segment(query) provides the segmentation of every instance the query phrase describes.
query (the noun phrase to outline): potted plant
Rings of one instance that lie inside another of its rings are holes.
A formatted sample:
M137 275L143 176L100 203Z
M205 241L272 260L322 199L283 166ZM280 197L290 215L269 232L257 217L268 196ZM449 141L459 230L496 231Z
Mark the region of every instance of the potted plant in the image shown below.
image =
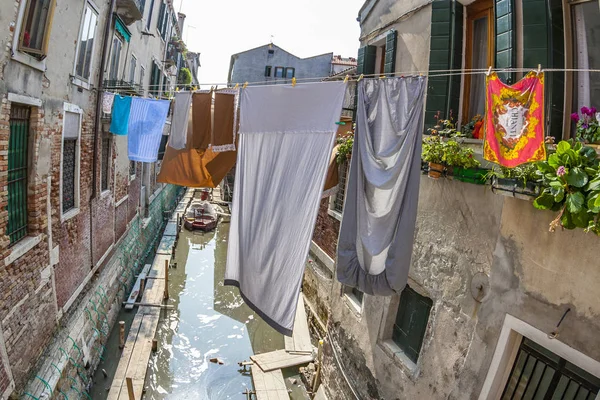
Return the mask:
M441 119L441 113L439 110L434 117L436 120L436 125L432 128L428 128L428 133L433 136L439 136L447 138L455 137L459 137L463 136L461 132L457 131L455 122L453 121L452 111L450 111L450 115L448 119Z
M483 137L483 133L482 129L483 123L483 116L478 114L468 123L461 127L462 136L467 138L482 139Z
M353 145L354 135L352 131L348 131L348 133L342 136L337 139L338 148L336 156L336 160L338 164L342 164L345 160L350 160L352 152Z
M444 150L444 154L443 161L451 171L455 179L466 182L481 184L486 183L486 174L485 170L479 169L480 163L474 156L474 150L465 146L457 141L452 139L447 141Z
M512 168L502 167L492 170L488 174L488 178L491 179L492 191L499 194L529 200L540 195L540 185L539 183L540 177L537 172L538 170L534 163L528 163Z
M431 136L423 139L422 154L422 160L428 163L429 170L428 175L430 178L437 179L442 176L444 169L443 161L445 144L440 136Z
M547 209L558 211L558 215L550 224L550 231L554 232L559 225L565 229L583 228L600 236L600 224L599 220L600 210L600 161L596 152L593 148L585 146L580 142L570 141L560 141L556 147L556 152L550 155L546 161L536 163L538 173L542 178L543 191L535 200L533 204L537 209Z
M600 144L600 124L598 118L596 107L587 108L589 107L581 107L581 116L577 113L572 113L571 118L576 124L576 135L577 139L586 143L596 144Z

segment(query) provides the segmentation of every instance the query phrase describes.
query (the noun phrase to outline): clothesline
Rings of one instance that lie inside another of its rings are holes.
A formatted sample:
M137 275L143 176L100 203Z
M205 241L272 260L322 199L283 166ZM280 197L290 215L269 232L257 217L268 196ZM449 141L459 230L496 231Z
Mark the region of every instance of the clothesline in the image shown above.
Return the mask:
M418 75L432 77L437 77L463 75L469 75L488 74L489 68L484 69L455 69L437 70L415 71L402 71L387 73L365 74L359 75L355 74L351 75L346 75L348 81L358 81L364 78L382 78L396 76L414 76ZM175 89L198 88L201 86L214 86L212 87L224 86L224 89L232 89L232 83L212 83L186 84L175 85ZM285 79L283 83L281 80L275 81L264 81L246 82L242 84L238 84L239 87L250 86L265 86L282 84L291 83L292 79ZM542 68L540 72L581 72L600 73L600 69L581 69L559 68ZM505 73L538 71L533 68L492 68L490 72ZM296 78L297 84L315 83L320 82L325 79L332 78L332 76L321 76L323 77L300 78ZM112 85L102 89L106 90L131 89L131 85L124 84L120 85ZM148 89L162 88L164 85L157 84L147 86ZM168 89L173 92L173 87Z

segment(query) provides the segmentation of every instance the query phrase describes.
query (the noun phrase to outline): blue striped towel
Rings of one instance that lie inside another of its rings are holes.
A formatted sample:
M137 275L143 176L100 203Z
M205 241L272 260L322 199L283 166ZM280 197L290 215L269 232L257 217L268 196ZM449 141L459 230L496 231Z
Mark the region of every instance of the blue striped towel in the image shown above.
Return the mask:
M156 162L158 157L158 152L164 128L170 105L170 101L166 100L154 100L134 97L132 100L130 118L129 116L128 149L129 160L143 162Z

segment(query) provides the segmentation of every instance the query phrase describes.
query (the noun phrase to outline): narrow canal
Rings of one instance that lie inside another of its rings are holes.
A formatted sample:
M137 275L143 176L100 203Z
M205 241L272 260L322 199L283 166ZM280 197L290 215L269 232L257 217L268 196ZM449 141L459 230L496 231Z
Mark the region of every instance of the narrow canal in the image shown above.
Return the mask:
M223 285L229 228L229 223L220 223L215 231L208 233L181 231L174 259L177 266L169 270L169 299L167 304L174 306L173 310L163 311L156 335L159 350L151 356L146 379L144 399L208 399L212 400L229 399L245 399L244 389L252 390L251 374L240 369L238 362L248 360L251 355L285 348L283 336L270 327L244 303L237 288ZM117 329L113 329L106 353L115 355L112 361L102 362L98 369L93 390L93 399L106 399L107 392L103 387L109 387L119 356ZM308 398L296 369L283 370L292 399L303 399ZM129 326L134 314L121 312L119 319L125 320ZM101 372L104 367L109 376L105 379Z

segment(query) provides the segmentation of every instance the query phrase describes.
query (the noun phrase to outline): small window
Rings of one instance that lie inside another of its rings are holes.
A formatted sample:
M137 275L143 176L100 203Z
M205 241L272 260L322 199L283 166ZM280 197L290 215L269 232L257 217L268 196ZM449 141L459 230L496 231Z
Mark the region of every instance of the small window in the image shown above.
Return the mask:
M353 287L345 286L344 289L345 294L347 297L352 303L357 312L359 313L362 311L362 307L363 303L364 293L357 288Z
M122 42L116 35L113 39L111 54L111 59L109 73L109 79L114 82L118 79L118 70L120 62L120 58L122 47Z
M268 54L272 55L273 53L274 55L274 50L273 49L269 49L268 52Z
M109 189L109 181L111 153L111 140L110 136L102 138L101 167L101 190L105 191Z
M286 79L291 79L295 77L295 68L293 68L287 67L289 68L285 68L285 75Z
M283 78L284 76L284 68L282 67L275 67L275 70L274 77L279 78Z
M27 208L28 138L29 134L30 108L16 105L12 105L10 112L10 118L9 122L10 130L8 149L8 171L7 198L8 224L6 229L6 233L9 237L11 246L27 236L28 219Z
M169 135L162 135L161 140L159 147L157 159L159 160L163 160L166 149L166 147L169 137Z
M41 59L45 57L47 53L47 47L49 39L52 15L52 11L55 4L55 0L28 0L27 2L19 38L19 50L30 54Z
M79 144L81 125L81 115L80 111L75 112L65 110L63 124L63 143L62 162L61 169L62 173L61 180L61 190L62 210L63 214L74 209L78 208L79 184Z
M265 77L270 77L271 75L272 70L272 66L266 66L265 69Z
M587 1L572 6L573 35L574 47L573 53L574 69L591 70L596 70L600 69L600 9L597 1ZM573 112L578 112L583 107L595 107L600 108L600 72L592 72L580 71L575 73L575 84L576 89L573 96Z
M416 363L419 355L426 330L430 312L432 305L432 300L419 294L407 285L403 291L400 298L400 302L392 332L392 339L410 360Z
M81 27L77 55L77 60L75 74L80 79L87 81L89 80L91 67L95 36L98 18L97 12L87 3Z
M130 83L134 84L135 82L135 73L137 60L135 56L132 55L130 62L129 81Z

